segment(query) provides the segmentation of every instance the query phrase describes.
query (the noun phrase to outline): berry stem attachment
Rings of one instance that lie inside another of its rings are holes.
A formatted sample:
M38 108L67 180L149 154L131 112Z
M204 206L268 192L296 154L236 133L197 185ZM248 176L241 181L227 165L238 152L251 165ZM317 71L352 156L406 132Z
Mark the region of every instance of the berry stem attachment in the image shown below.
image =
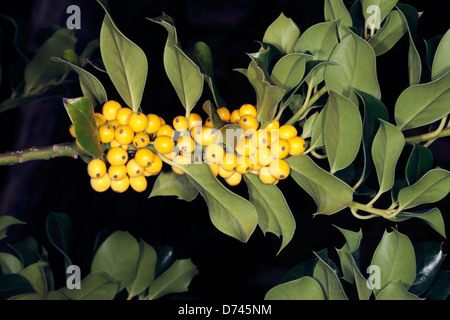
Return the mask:
M350 210L351 208L352 214L361 219L368 219L374 217L380 216L386 218L391 218L395 217L395 210L389 209L385 210L376 208L374 208L370 206L356 202L352 202L350 206L349 205ZM372 214L368 216L362 216L355 213L359 210L370 213Z
M47 160L58 157L71 157L76 159L81 153L77 146L75 142L69 143L55 144L51 146L44 147L38 148L32 148L25 150L13 152L7 152L0 154L0 165L13 165L33 160Z
M308 92L305 101L303 105L286 123L292 125L301 118L304 113L327 92L326 86L324 86L312 96L313 87L309 86L311 87L308 87Z

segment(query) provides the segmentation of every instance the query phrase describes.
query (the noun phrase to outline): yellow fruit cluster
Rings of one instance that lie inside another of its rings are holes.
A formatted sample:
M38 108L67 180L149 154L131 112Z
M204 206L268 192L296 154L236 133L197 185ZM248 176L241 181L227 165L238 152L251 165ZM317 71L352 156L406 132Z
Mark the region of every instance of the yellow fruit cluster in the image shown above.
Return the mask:
M108 101L103 106L102 113L95 114L100 142L109 145L107 149L106 160L94 159L88 164L88 171L93 189L101 193L110 188L117 192L123 192L131 186L135 191L142 192L147 188L146 177L158 174L161 170L163 161L170 164L174 172L181 175L185 173L183 166L193 163L207 162L214 175L223 178L228 185L235 186L241 182L243 174L256 173L264 184L275 184L280 180L287 178L290 173L290 167L284 158L303 153L306 147L305 141L298 135L295 127L291 125L279 125L278 121L260 124L256 119L257 111L253 105L245 104L231 112L225 107L217 109L217 114L225 125L220 129L214 128L210 117L203 121L200 115L191 112L188 118L181 116L175 117L170 125L164 119L154 114L146 115L121 106L117 101ZM73 128L70 130L74 137Z

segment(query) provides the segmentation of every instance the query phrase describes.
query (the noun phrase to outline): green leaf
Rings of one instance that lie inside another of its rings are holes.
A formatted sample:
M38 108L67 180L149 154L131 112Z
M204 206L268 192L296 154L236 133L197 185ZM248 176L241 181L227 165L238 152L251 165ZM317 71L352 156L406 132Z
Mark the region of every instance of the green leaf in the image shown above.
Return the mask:
M450 72L447 72L445 75L438 79L428 83L415 85L408 88L403 91L398 98L395 105L395 118L397 126L402 130L406 130L415 128L430 124L444 117L449 114L448 102L450 99Z
M436 50L433 61L432 68L431 80L436 80L441 77L445 75L450 69L450 59L448 53L450 50L450 30L448 30L443 37L440 42Z
M160 246L154 247L157 252L157 261L155 273L155 278L157 277L169 268L169 266L173 263L174 259L174 248L170 246L165 244Z
M257 214L255 208L250 202L226 188L210 171L209 166L205 163L200 164L191 164L184 167L191 181L197 188L202 196L205 200L208 207L210 217L212 222L217 229L226 234L233 237L242 242L246 242L257 226Z
M20 224L25 224L25 222L23 222L11 216L4 215L6 216L0 216L0 240L6 237L7 235L7 231L10 226Z
M109 11L102 1L98 1L101 5L105 12L105 16L103 22L100 33L100 47L103 63L114 86L125 103L134 111L138 111L141 106L141 102L147 78L148 64L145 53L136 44L131 41L118 29L109 13Z
M186 292L191 281L194 276L198 274L196 266L192 263L190 259L182 259L180 260L176 260L165 272L155 279L150 287L148 295L149 299L155 300L165 295L172 293L177 293Z
M363 14L367 23L374 22L374 27L379 29L379 26L395 6L399 0L362 0L362 8ZM373 19L373 14L377 14L377 19ZM367 21L372 19L375 21ZM375 5L375 8L371 7ZM375 25L378 23L379 25Z
M80 55L79 58L80 65L83 67L88 63L87 60L90 59L95 52L96 50L100 48L100 43L99 39L96 39L92 40L87 44L85 48Z
M93 107L91 99L86 97L69 99L64 98L63 103L74 126L74 129L77 140L82 148L91 155L99 158L103 153L98 136L98 132L95 120Z
M417 27L419 16L418 12L414 7L404 4L398 3L397 7L401 13L402 20L407 23L409 34L409 41L410 43L408 51L408 66L409 80L410 86L414 85L419 83L421 78L422 68L421 59L416 47L415 43L415 39L417 31Z
M411 286L416 276L416 265L414 249L408 237L395 230L391 232L385 232L373 255L370 265L379 267L380 272L379 273L380 278L379 280L380 288L374 287L373 290L376 297L385 288L392 282L399 282L404 286L406 290Z
M396 215L392 220L398 222L404 221L413 218L417 218L422 220L441 235L445 238L446 236L444 220L441 211L437 208L432 208L432 209L410 212L401 212Z
M92 101L101 105L102 105L108 100L106 92L103 86L99 80L92 74L82 68L63 59L56 57L52 57L53 61L65 63L71 67L75 71L76 71L79 77L80 86L84 96L91 98Z
M40 300L46 299L47 291L47 285L44 272L44 268L49 264L46 262L37 262L28 266L24 269L19 272L19 274L26 278L29 282L38 296Z
M399 282L392 282L387 285L382 291L377 294L376 300L423 300L413 294L408 292L405 288L403 284Z
M61 292L53 290L53 291L48 292L47 296L47 300L69 300L66 296L61 293Z
M298 264L293 267L284 275L280 281L280 284L288 282L294 280L299 279L306 276L311 277L312 277L316 263L317 263L318 259L319 258L315 257L314 258L306 260Z
M293 280L276 286L270 289L265 295L264 300L324 300L324 295L322 290L318 282L314 279L310 277L306 276L299 279Z
M5 275L10 274L18 273L22 270L23 266L23 265L22 261L15 256L11 254L3 252L0 252L0 267L1 273Z
M408 291L413 294L420 296L428 289L436 277L439 271L439 269L445 257L443 253L442 248L443 243L427 241L417 243L414 247L415 251L417 268L417 274L416 278L414 282L411 286Z
M339 170L343 169L350 165L356 157L360 147L362 132L362 120L357 106L352 101L337 93L331 90L325 109L324 122L324 133L325 147L330 168L330 172L334 173Z
M269 26L265 32L263 39L263 43L268 43L276 46L283 54L287 54L292 53L294 46L298 39L300 35L300 31L296 24L292 20L291 18L287 18L282 12L279 17Z
M290 242L294 234L296 226L295 220L289 207L282 193L277 186L264 184L261 182L257 175L251 174L244 175L244 179L248 186L249 198L250 203L255 207L258 217L258 224L264 233L270 232L279 237L282 236L282 243L278 253Z
M107 275L102 272L90 272L86 277L82 279L80 285L82 289L73 289L71 290L66 287L64 287L58 290L59 293L71 300L113 300L116 294L119 290L119 283Z
M436 202L444 198L450 191L450 172L443 169L437 168L427 172L421 179L411 186L401 189L398 196L399 206L398 211L404 210L418 206L422 204L427 204Z
M378 99L382 98L377 78L376 65L376 56L371 46L365 41L355 34L352 33L340 42L336 47L329 61L336 63L333 65L328 65L325 69L325 82L328 91L332 90L350 99L357 105L358 99L353 89L356 89L371 95Z
M33 293L35 292L29 281L23 276L19 274L9 274L0 276L0 300L5 300L16 296Z
M325 0L324 7L324 13L325 21L329 22L330 21L337 21L338 29L340 35L345 27L352 27L353 23L352 18L342 0Z
M361 229L359 232L355 232L348 230L343 229L336 227L344 236L346 239L346 243L340 249L336 249L340 259L341 267L343 274L343 279L350 283L354 283L354 274L353 263L355 262L352 254L358 252L362 235Z
M22 261L24 268L39 261L39 253L40 247L36 239L30 235L25 237L26 238L8 246L13 249L12 253L17 255Z
M341 228L334 226L342 233L346 240L346 244L350 253L352 253L356 252L359 248L362 238L362 231L361 229L357 232L352 231Z
M432 169L433 161L433 156L430 150L426 148L419 144L415 144L406 164L405 175L409 185L411 185L418 181L425 173Z
M306 62L306 57L308 56L298 53L291 53L293 54L288 54L282 57L275 65L272 72L271 77L272 80L275 85L284 89L288 91L292 89L299 84L303 77L305 72Z
M433 37L428 40L423 40L425 41L426 49L426 59L427 65L430 71L432 70L433 61L435 56L436 51L443 37L443 35L438 35Z
M135 279L139 256L139 245L135 238L127 232L120 231L116 231L105 240L98 249L93 259L91 266L91 272L103 272L120 283L120 290L129 285Z
M320 285L323 291L326 300L348 300L338 277L331 267L327 264L316 254L319 259L315 267L313 277Z
M151 246L142 240L139 241L140 252L138 264L135 278L131 284L126 287L130 297L141 294L143 292L150 286L154 279L157 259L157 254L155 249Z
M188 115L200 98L202 94L204 79L200 68L184 53L178 40L176 29L172 18L164 14L162 16L149 20L162 26L169 32L164 51L164 65L166 73Z
M48 40L46 40L26 67L24 76L25 84L24 92L27 94L32 90L38 87L46 86L58 81L62 77L70 71L69 67L65 65L57 64L49 59L53 56L62 57L65 50L68 49L75 50L76 39L74 35L74 31L66 28L61 28L54 33Z
M178 199L187 201L189 202L193 200L197 197L198 191L197 189L190 181L185 175L181 176L172 171L161 171L156 180L153 186L151 193L149 197L162 196L176 196Z
M306 155L300 155L291 157L286 160L291 168L291 175L296 182L313 198L317 206L317 214L333 214L347 207L352 203L353 197L353 190L346 184L320 167Z
M437 276L435 280L425 294L426 299L431 300L446 300L450 293L450 275L448 271L440 271Z
M404 137L400 130L396 127L388 122L381 120L380 126L372 144L372 156L377 175L379 186L379 192L383 193L391 189L393 186L395 178L395 170L397 162L404 146Z
M315 122L319 114L319 112L315 112L315 113L308 117L305 122L302 129L301 137L304 139L310 138L314 127Z
M51 212L47 217L46 224L46 229L47 235L49 240L56 249L64 256L65 264L66 268L72 264L71 260L69 256L69 250L71 234L71 218L67 214Z
M395 10L390 12L384 24L378 32L367 41L372 47L376 55L379 56L384 54L390 50L400 39L408 30L407 22L402 18L402 15L399 11Z
M319 148L324 146L325 145L324 136L324 124L323 126L324 120L324 116L325 112L323 108L318 114L314 122L311 133L311 139L309 148L312 150L316 148Z

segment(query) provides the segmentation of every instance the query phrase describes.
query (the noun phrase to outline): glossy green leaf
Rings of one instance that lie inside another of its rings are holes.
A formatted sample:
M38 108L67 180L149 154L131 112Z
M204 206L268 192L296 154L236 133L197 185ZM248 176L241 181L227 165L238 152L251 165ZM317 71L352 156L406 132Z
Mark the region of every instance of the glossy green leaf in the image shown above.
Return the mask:
M413 184L419 180L425 173L432 169L433 161L433 155L429 149L424 147L419 144L414 144L413 149L408 159L405 170L405 176L407 180L409 185Z
M339 94L331 90L329 93L329 98L324 110L324 135L325 147L331 174L337 171L345 168L351 164L355 158L360 148L362 132L362 122L360 113L357 106L350 100Z
M337 21L339 32L340 35L343 28L347 27L351 27L353 24L352 18L345 5L342 0L325 0L324 5L324 13L325 21L329 22L330 21Z
M407 291L402 283L398 282L392 282L387 285L382 291L377 294L376 300L391 300L389 301L398 300L423 300L421 299L415 295Z
M441 211L437 208L432 208L432 209L410 212L401 212L397 214L395 218L391 219L396 222L404 221L412 218L416 218L422 220L441 235L441 236L446 237L445 226L444 220Z
M284 89L288 91L292 89L299 84L303 77L305 72L306 62L306 55L298 53L291 53L293 54L288 54L282 57L275 65L272 72L271 77L272 80L275 85Z
M450 52L450 30L448 30L440 41L439 45L436 50L433 61L432 68L431 80L436 80L441 77L445 75L450 69L450 58L448 53Z
M346 242L340 249L336 249L339 257L342 271L343 275L343 279L350 283L354 283L354 268L353 270L354 257L351 255L359 250L360 243L362 236L361 229L359 232L355 232L336 227L344 235Z
M212 126L212 128L219 129L223 128L224 127L224 123L221 119L217 112L217 108L210 100L206 100L202 106L202 109L207 113L209 118L210 118Z
M191 181L197 188L202 196L205 200L208 207L210 217L213 224L218 230L243 242L246 242L257 226L257 214L254 207L250 202L226 188L210 171L209 166L205 163L200 164L191 164L184 167Z
M401 190L398 195L399 207L398 211L404 210L418 206L422 204L427 204L436 202L444 198L450 191L450 172L443 169L437 168L427 172L421 179L414 184Z
M322 109L318 114L314 122L311 133L310 149L313 149L322 147L325 145L324 136L324 117L325 111Z
M426 49L426 59L427 65L430 71L432 70L432 67L436 51L443 37L443 35L438 35L433 37L428 40L423 40L425 41Z
M151 193L149 197L162 196L176 196L180 200L184 200L189 202L193 200L197 197L198 193L197 189L190 181L185 175L181 176L172 171L161 171L154 183Z
M435 280L425 294L426 298L426 299L433 300L445 300L450 294L450 273L447 271L440 271L437 276Z
M275 45L280 51L284 54L292 53L294 46L298 39L300 35L300 31L296 24L291 19L286 17L282 12L279 17L269 26L265 32L263 39L263 42Z
M407 23L409 34L409 43L408 56L408 66L409 82L410 86L414 85L419 83L421 78L422 68L421 59L415 44L415 37L416 37L419 15L417 11L414 7L404 4L398 3L397 7L402 14L403 21Z
M380 27L375 24L381 24L387 16L395 6L399 0L362 0L362 8L363 14L367 23L371 26L374 24L374 27L376 28ZM374 19L374 15L376 15L376 19Z
M278 253L290 242L294 234L296 227L295 220L289 207L282 193L277 186L264 184L262 183L257 175L251 174L244 175L244 179L248 186L249 198L250 203L255 207L258 217L258 224L264 233L270 232L279 237L282 236L282 243Z
M346 245L347 245L350 252L350 253L354 253L355 252L359 249L362 238L362 232L361 228L358 232L348 230L335 226L338 230L342 233L346 240Z
M69 251L72 228L71 218L67 214L51 212L47 217L46 224L46 228L47 236L49 240L52 244L64 257L66 267L72 264L71 260L69 256Z
M76 138L82 148L91 155L97 157L101 156L103 152L98 136L98 132L94 116L93 104L90 98L84 97L70 99L64 98L63 102L67 112L74 126Z
M4 215L6 216L0 216L0 240L6 237L7 235L7 231L10 226L20 224L25 224L25 222L23 222L17 219L12 216Z
M378 82L376 68L376 56L371 46L365 41L353 33L352 33L340 42L336 47L330 59L335 65L328 65L325 69L325 82L328 91L332 90L350 99L357 105L358 99L353 89L356 89L371 95L378 99L382 98Z
M18 273L22 270L23 266L23 265L22 261L15 256L11 254L4 252L0 252L0 267L1 273L5 275L9 274Z
M29 281L23 276L19 274L9 274L0 276L0 300L5 300L17 296L26 294L30 294L35 292Z
M120 290L129 285L135 279L139 256L139 245L135 238L127 232L120 231L116 231L105 240L98 249L93 259L91 266L91 272L103 272L120 283Z
M442 250L442 243L436 242L426 241L417 243L414 247L415 251L417 268L417 273L416 278L414 282L411 286L408 291L416 295L421 296L430 286L436 277L438 273L445 256Z
M150 286L154 279L157 259L157 254L155 249L151 246L142 240L139 241L140 252L138 264L135 278L131 284L126 287L130 297L141 294L143 292Z
M141 106L141 102L147 78L148 66L147 58L144 52L134 43L130 40L120 31L110 15L108 8L102 1L98 1L105 11L105 15L100 33L100 47L103 63L114 86L125 103L134 111L138 111Z
M321 287L317 281L310 277L306 276L299 279L293 280L276 286L270 289L265 295L264 300L324 300L324 295Z
M313 198L317 206L317 210L316 214L333 214L347 207L352 203L353 197L353 190L345 183L320 167L306 155L300 155L291 157L286 160L289 164L291 168L291 175L296 182Z
M37 262L28 266L24 269L19 272L19 274L26 278L29 282L38 296L40 300L46 299L47 291L47 285L44 272L44 268L49 264L45 262Z
M362 37L363 36L363 32L365 25L365 19L363 14L361 0L356 0L351 6L349 10L349 12L351 16L353 24L352 28L357 35Z
M402 92L398 98L395 105L395 118L397 126L402 130L406 130L426 125L439 120L449 114L448 102L450 99L450 72L447 72L445 75L438 79L428 83L411 86Z
M101 83L94 75L82 68L63 59L56 57L52 57L52 60L55 61L65 63L71 67L78 74L79 78L80 86L84 96L91 98L92 101L101 105L102 105L108 100L106 91Z
M416 265L414 249L411 242L407 236L395 230L391 232L385 232L373 255L370 265L378 266L380 279L379 280L380 288L373 287L373 290L376 297L378 294L392 282L400 282L405 288L407 290L415 280L416 274Z
M64 50L68 49L75 50L76 39L74 35L74 31L66 28L61 28L54 33L48 40L46 40L26 67L24 76L25 84L24 92L26 94L30 93L33 89L51 84L57 82L62 77L70 71L70 69L67 65L57 64L49 59L53 56L62 57Z
M316 112L307 118L303 126L301 136L304 139L310 138L312 133L313 128L316 120L319 114L319 112Z
M157 277L165 271L170 267L174 261L174 248L166 244L158 246L155 249L157 253L157 262L155 270L155 278Z
M378 179L380 193L386 192L392 188L394 183L396 165L404 146L404 136L398 128L388 122L381 120L380 126L377 133L374 138L372 146L372 156Z
M354 277L357 290L359 299L362 300L369 300L371 296L372 292L372 290L369 286L367 282L367 279L365 279L356 263L357 262L353 259L351 260L352 264L353 276Z
M379 56L384 54L390 50L400 39L408 30L406 21L402 17L402 15L399 11L395 10L390 12L384 24L378 32L367 41L372 47L376 55Z
M57 290L66 297L71 300L113 300L116 294L119 290L119 283L104 273L102 272L90 272L86 277L82 279L80 285L81 289L69 289L66 287Z
M194 276L198 274L197 268L190 259L183 259L179 260L176 260L165 272L155 279L149 289L148 295L149 299L154 300L168 294L186 292Z
M338 277L331 267L327 264L316 254L319 258L314 270L313 277L320 285L323 291L326 300L348 300Z
M188 114L196 104L202 95L204 79L200 68L184 53L178 40L176 29L172 18L164 14L162 16L149 20L162 26L167 30L168 34L167 40L165 45L163 61L165 70L168 77L177 94L180 101Z

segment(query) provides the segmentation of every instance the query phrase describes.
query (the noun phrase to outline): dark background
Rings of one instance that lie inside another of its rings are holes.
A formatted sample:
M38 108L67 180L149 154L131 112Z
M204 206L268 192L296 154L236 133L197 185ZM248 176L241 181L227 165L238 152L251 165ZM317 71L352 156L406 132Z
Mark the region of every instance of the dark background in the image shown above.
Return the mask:
M62 158L49 161L35 161L0 169L0 215L12 215L28 223L11 236L11 241L19 240L30 233L49 250L57 288L64 285L63 259L47 240L45 233L45 219L49 212L65 212L71 216L73 223L71 255L72 261L81 267L83 276L88 273L96 234L102 230L125 230L154 246L169 245L175 248L175 258L192 258L200 273L192 281L189 293L173 295L168 298L205 299L233 298L262 299L269 288L279 283L282 276L293 266L306 259L313 257L313 252L328 248L331 258L336 258L335 249L343 245L344 239L333 225L357 231L361 227L363 234L361 265L364 272L384 231L396 225L382 219L364 221L356 220L347 209L332 216L312 216L316 208L311 198L290 179L280 182L279 187L284 193L297 222L296 234L290 244L276 257L281 241L271 233L264 236L258 228L247 243L242 243L219 232L211 223L204 200L200 197L189 203L170 197L147 198L154 180L150 178L147 192L139 194L131 190L119 195L110 191L100 194L90 189L85 162L69 158ZM149 62L149 73L142 106L145 113L157 113L168 119L185 112L164 72L162 58L167 32L161 27L145 19L166 13L174 18L183 48L189 48L197 41L205 41L212 50L217 84L230 109L234 109L245 103L255 103L253 89L244 77L231 69L246 67L250 61L246 53L257 51L267 26L283 12L300 26L302 32L309 26L323 21L323 1L288 0L267 2L246 0L210 1L187 0L167 1L110 0L112 16L123 33L144 50ZM70 141L68 130L70 122L59 98L36 103L0 114L0 152L12 151ZM98 38L104 12L94 0L18 0L13 2L1 1L0 13L23 18L27 25L27 49L32 55L37 49L32 36L40 29L55 25L64 26L68 17L66 7L76 3L81 9L81 30L76 31L78 54L91 39ZM378 74L385 105L392 112L397 97L407 86L407 60L408 40L405 35L390 52L378 58ZM428 71L424 58L425 46L424 41L448 31L449 0L418 1L404 0L424 12L419 24L417 46L421 54L425 81ZM408 235L414 243L421 240L445 241L421 220L411 220L398 224L399 231ZM0 21L3 30L1 61L4 67L16 54L11 44L13 29L10 24ZM430 147L435 156L435 166L449 167L449 139L441 139ZM448 227L449 200L445 199L435 205L441 209ZM120 100L107 78L102 80L110 98ZM0 90L0 101L11 95L4 78ZM69 87L72 97L81 96L81 91L76 83ZM206 91L197 109L200 114L200 104L210 97ZM246 196L243 182L236 190ZM449 270L448 257L443 266ZM344 1L349 8L352 1Z

